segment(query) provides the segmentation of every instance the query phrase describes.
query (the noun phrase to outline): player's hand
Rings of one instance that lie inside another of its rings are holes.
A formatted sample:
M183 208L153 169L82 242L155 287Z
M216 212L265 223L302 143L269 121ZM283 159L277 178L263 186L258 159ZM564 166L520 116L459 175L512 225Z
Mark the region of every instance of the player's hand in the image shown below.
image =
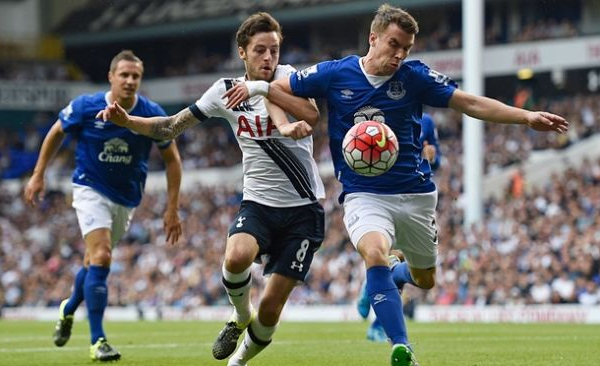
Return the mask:
M312 126L305 121L303 120L297 122L287 123L277 127L279 131L282 136L289 137L295 140L301 139L310 135L312 135L313 131Z
M226 109L234 108L238 106L245 100L249 98L249 90L244 82L239 82L230 89L225 92L222 96L223 99L228 98L227 102L225 106Z
M427 140L423 142L423 147L422 151L423 157L429 161L431 164L435 161L437 153L436 147L434 145L430 145Z
M45 183L43 178L35 174L31 176L31 177L25 187L24 192L24 199L27 204L32 207L36 206L37 202L43 201L45 192Z
M127 127L129 120L129 115L116 101L111 104L107 106L104 110L99 111L96 116L97 119L101 119L104 121L109 121L119 126L123 127Z
M538 131L554 131L560 133L564 133L568 131L569 123L563 117L547 112L533 112L529 111L526 116L526 124L531 128Z
M168 209L165 213L163 217L164 222L163 229L167 235L166 240L169 245L173 245L177 243L182 234L182 227L180 219L177 210L170 210Z

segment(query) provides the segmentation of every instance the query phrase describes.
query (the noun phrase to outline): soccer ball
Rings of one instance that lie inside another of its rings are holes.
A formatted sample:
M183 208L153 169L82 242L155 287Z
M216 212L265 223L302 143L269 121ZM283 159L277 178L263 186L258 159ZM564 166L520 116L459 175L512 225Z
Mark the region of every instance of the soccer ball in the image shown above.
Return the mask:
M398 142L394 133L386 124L375 121L364 121L354 125L345 135L342 145L343 152L346 163L358 174L366 176L377 176L382 174L389 170L395 163L398 155Z

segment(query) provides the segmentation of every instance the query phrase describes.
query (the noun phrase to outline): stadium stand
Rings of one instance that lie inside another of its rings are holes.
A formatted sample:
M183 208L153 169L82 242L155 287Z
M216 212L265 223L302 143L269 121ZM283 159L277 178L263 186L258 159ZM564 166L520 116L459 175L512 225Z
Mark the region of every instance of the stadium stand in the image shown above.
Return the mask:
M588 65L566 69L567 85L554 84L551 71L543 70L534 76L532 108L547 109L568 117L572 124L569 135L550 138L505 126L485 126L485 171L490 182L502 174L508 179L491 185L493 192L485 203L485 220L471 228L463 228L461 119L456 113L433 109L445 161L436 178L439 190L441 254L439 286L425 294L411 288L407 291L417 302L429 304L539 304L562 303L600 305L600 151L590 149L563 163L568 149L598 138L600 102L592 81L598 67ZM344 0L204 1L201 9L196 1L141 1L115 1L107 11L99 2L87 1L52 29L64 39L65 59L55 61L31 60L25 63L12 60L0 61L0 78L9 82L89 80L98 83L106 80L105 57L133 44L146 63L147 78L161 80L201 74L213 80L223 71L240 67L231 58L231 32L239 21L236 15L266 8L281 19L286 37L283 60L299 66L364 48L359 32L345 26L334 49L325 36L340 33L335 27L351 18L358 25L372 15L373 7L370 1ZM32 113L0 105L0 280L1 307L34 306L55 306L67 296L74 272L82 260L83 246L73 210L69 207L70 189L54 183L40 210L29 210L16 198L21 181L34 164L39 143L61 107L60 102ZM161 218L166 199L164 191L154 188L143 200L127 237L115 250L109 301L111 305L172 306L187 308L226 303L220 280L220 267L227 228L241 197L234 181L188 186L182 198L182 215L185 221L183 243L173 248L164 245ZM350 244L343 226L340 206L336 202L339 186L331 176L327 180L326 239L315 260L307 284L292 294L292 304L348 304L354 302L362 280L361 260ZM520 43L567 38L582 41L599 33L598 20L585 15L594 5L584 0L551 5L543 11L527 5L516 11L510 1L491 2L496 17L488 21L486 45L514 47ZM210 167L236 167L241 157L227 126L216 120L188 131L178 140L186 173ZM424 20L416 52L460 49L459 1L448 1L443 10ZM512 72L489 78L487 94L518 104L516 96L519 82ZM72 141L68 141L48 172L50 181L60 182L72 168ZM555 153L555 170L539 177L523 176L519 168L549 153ZM315 154L327 176L330 162L324 121L315 133ZM427 1L406 1L417 16L433 6ZM148 10L135 18L129 8L144 5ZM190 100L182 100L166 107L175 111ZM159 159L152 159L151 169L161 170ZM70 64L83 73L69 73ZM203 90L194 90L193 100ZM592 45L589 51L597 64ZM256 275L257 288L262 276Z

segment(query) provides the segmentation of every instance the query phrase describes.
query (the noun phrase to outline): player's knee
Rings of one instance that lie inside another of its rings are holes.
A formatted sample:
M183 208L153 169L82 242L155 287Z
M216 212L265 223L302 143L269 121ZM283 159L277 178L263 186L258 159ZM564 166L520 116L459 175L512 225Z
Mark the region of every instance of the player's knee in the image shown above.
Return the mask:
M374 266L388 266L388 260L387 253L380 248L375 246L364 248L361 252L362 256L365 261L367 268Z
M418 287L422 289L428 290L433 288L435 285L435 278L432 276L420 276L416 277L413 277L413 280Z
M246 270L252 263L253 258L248 258L242 255L235 255L235 252L230 255L226 256L224 263L225 268L230 272L235 273L240 273Z
M106 267L110 266L112 256L111 251L110 249L104 248L99 248L89 255L90 261L90 265Z

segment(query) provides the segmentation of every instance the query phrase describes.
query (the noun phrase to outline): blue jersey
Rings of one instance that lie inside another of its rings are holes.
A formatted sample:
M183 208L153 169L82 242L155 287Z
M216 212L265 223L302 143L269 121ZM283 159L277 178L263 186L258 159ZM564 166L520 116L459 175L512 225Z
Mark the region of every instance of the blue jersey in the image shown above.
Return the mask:
M147 163L153 142L158 142L159 149L169 147L170 141L160 142L118 126L110 122L95 118L96 114L107 106L107 99L108 93L100 92L92 95L83 95L76 98L66 107L59 114L63 130L67 133L71 134L78 140L75 152L76 166L73 176L74 183L91 187L114 202L129 207L136 207L140 203L145 184L148 168ZM129 113L137 116L148 117L160 115L165 116L164 110L157 104L142 96L138 96L135 105Z
M436 152L436 157L433 163L429 162L432 170L434 171L438 169L440 165L441 157L441 153L439 145L438 135L436 127L434 122L431 116L427 113L423 113L421 121L421 130L420 141L422 145L426 140L429 145L435 146Z
M446 107L456 87L455 83L447 77L431 69L419 61L405 61L393 75L385 77L367 75L358 56L350 56L343 59L323 62L298 72L290 76L290 83L293 94L304 97L326 98L328 103L329 132L330 146L335 172L343 186L342 201L345 194L356 192L367 192L383 194L416 193L423 193L435 190L435 184L430 180L431 170L428 162L422 159L421 127L422 109L423 104L438 107ZM342 142L346 133L354 124L365 120L375 120L386 123L395 133L399 143L399 156L394 166L388 172L376 177L369 177L356 174L345 162L342 151Z

